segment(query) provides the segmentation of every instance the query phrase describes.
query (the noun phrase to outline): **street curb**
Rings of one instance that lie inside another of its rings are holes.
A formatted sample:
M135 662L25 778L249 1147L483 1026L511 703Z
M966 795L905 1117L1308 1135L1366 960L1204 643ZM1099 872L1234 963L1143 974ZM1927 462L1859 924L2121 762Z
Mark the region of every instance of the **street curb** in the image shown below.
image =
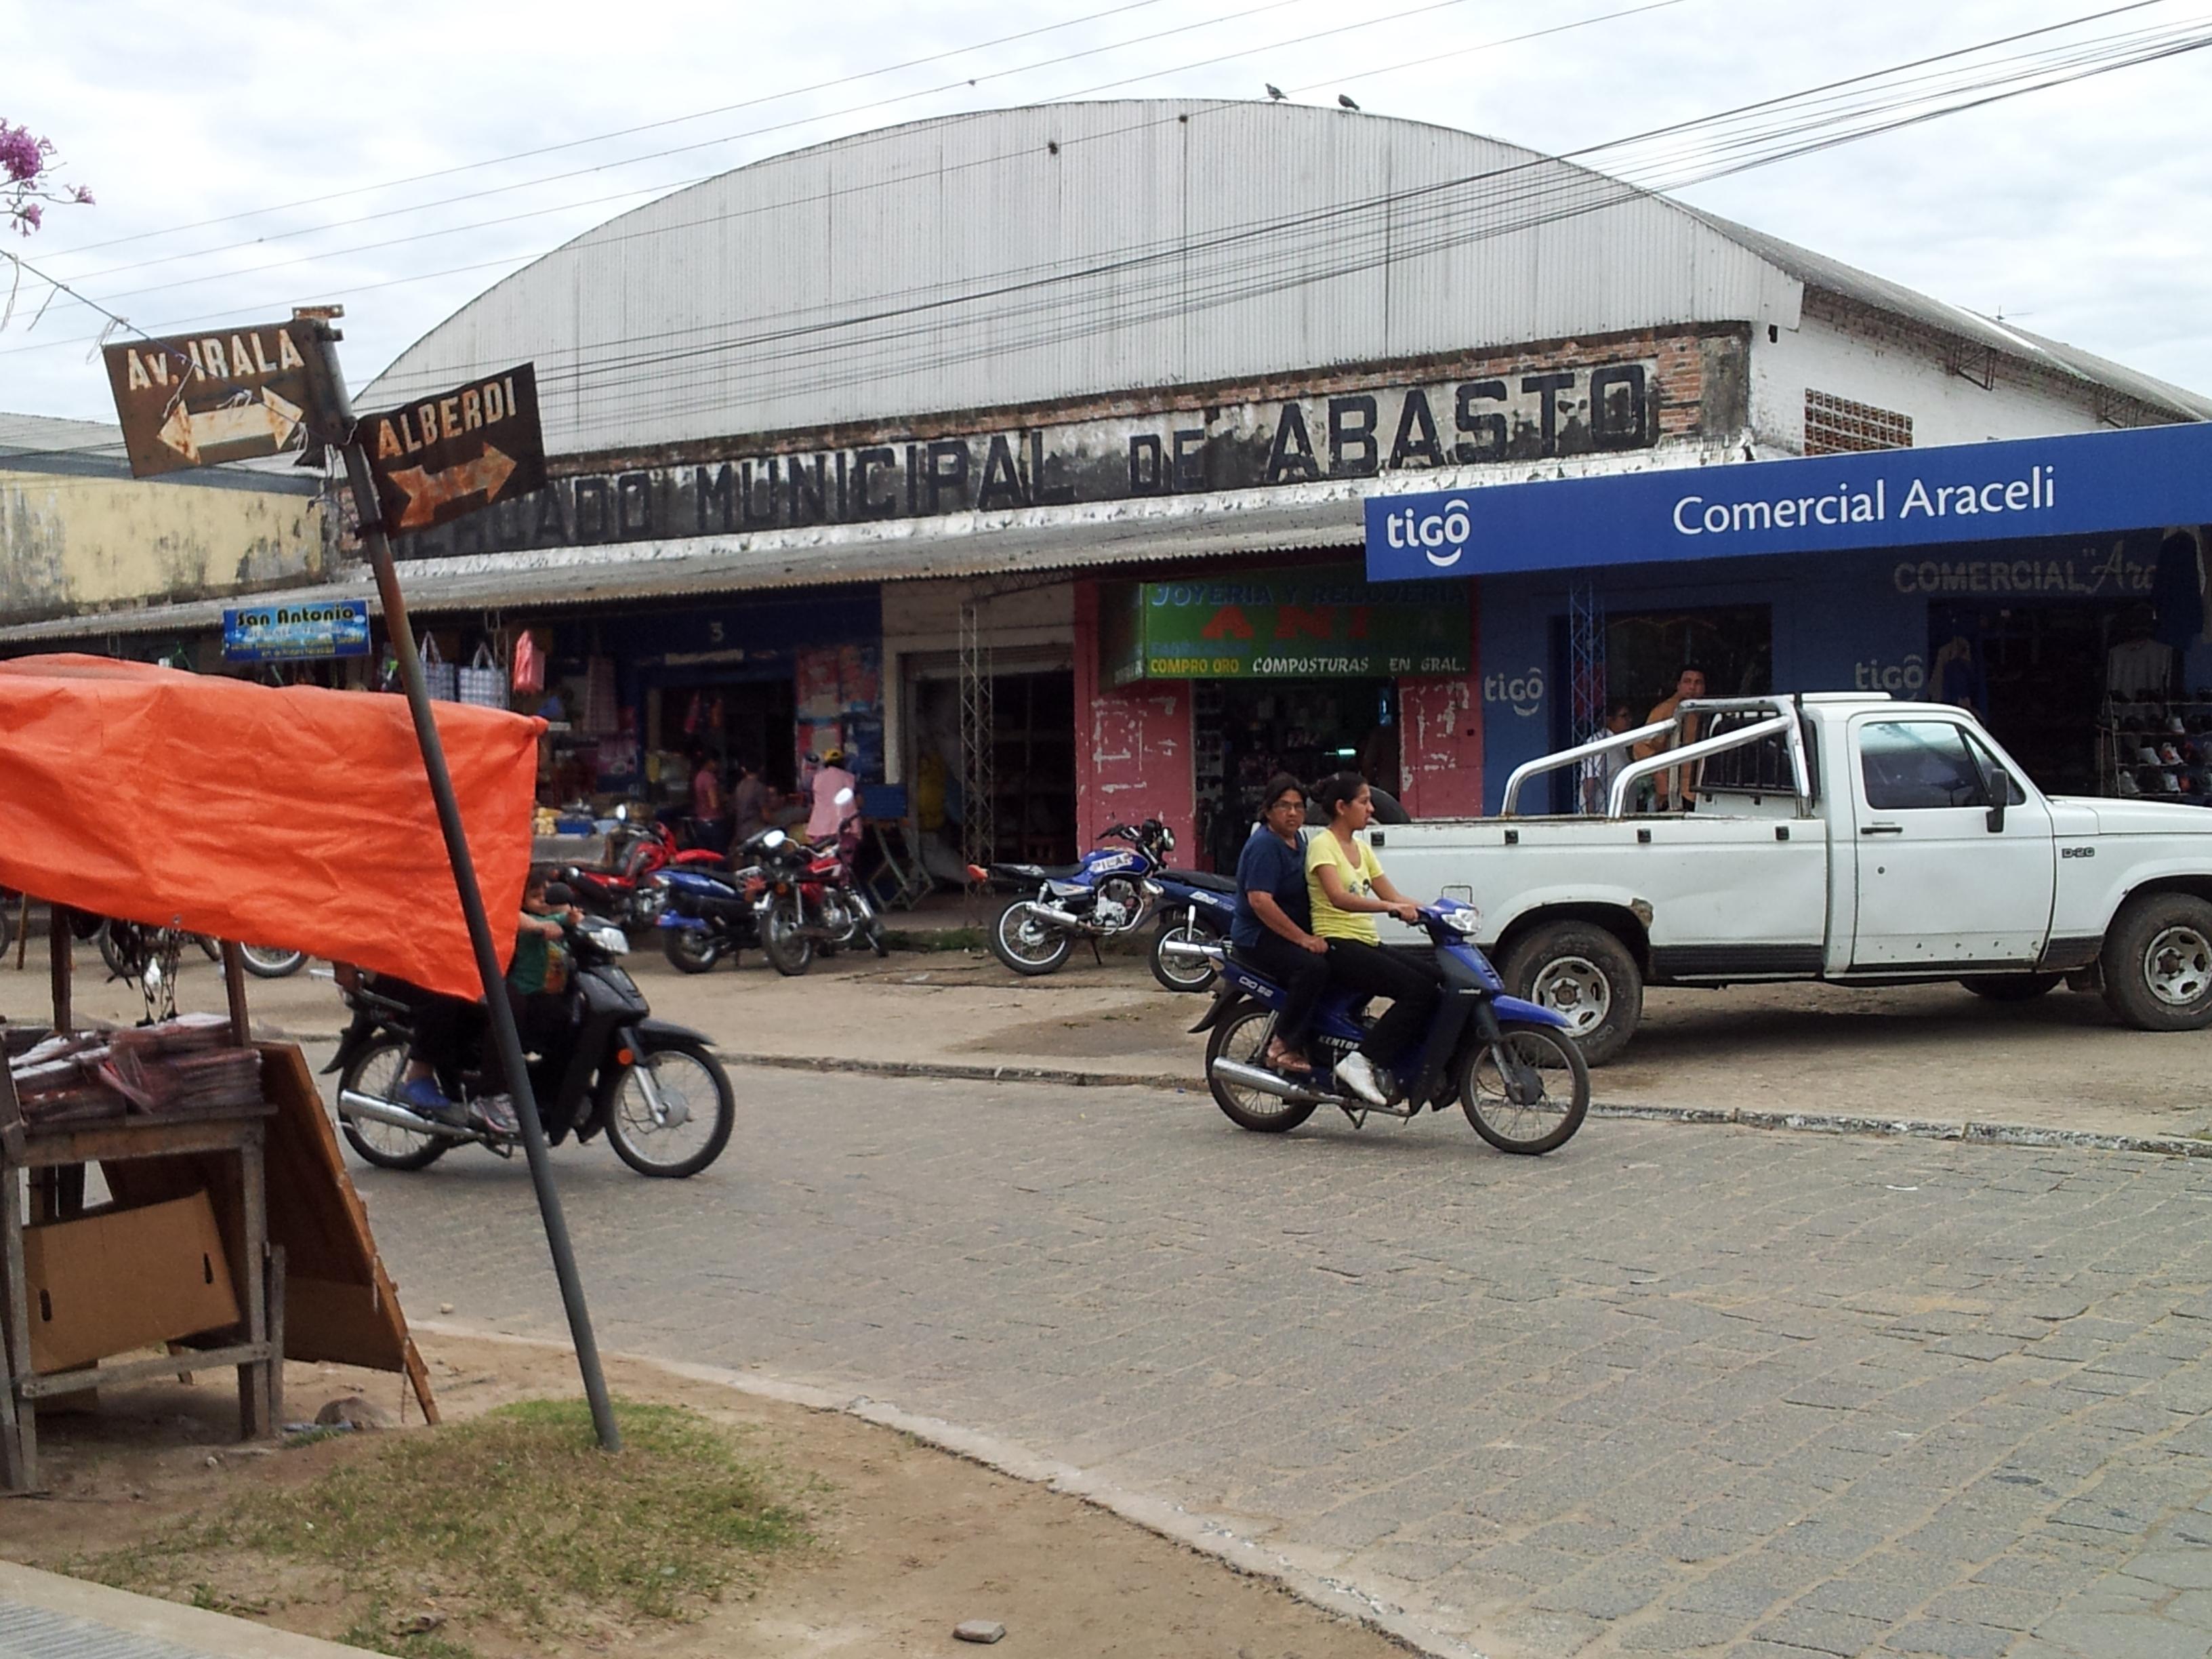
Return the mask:
M375 1659L368 1650L12 1563L0 1561L0 1603L15 1603L89 1624L111 1635L143 1638L218 1659ZM129 1651L122 1648L102 1648L101 1651Z
M755 1396L856 1418L902 1433L965 1461L1091 1504L1249 1577L1276 1583L1301 1600L1389 1638L1411 1651L1440 1659L1487 1659L1480 1650L1424 1625L1402 1607L1329 1573L1319 1557L1304 1562L1238 1530L1230 1520L1190 1510L1178 1503L1123 1488L1091 1472L1044 1455L1013 1441L913 1412L865 1395L850 1395L767 1374L618 1351L607 1356ZM573 1346L557 1340L527 1337L444 1321L414 1321L411 1328L427 1334L534 1348L573 1356Z
M2178 1136L2138 1135L2003 1122L1926 1120L1790 1111L1681 1107L1594 1102L1589 1111L1593 1118L1897 1138L1913 1138L2026 1147L2104 1151L2196 1158L2212 1158L2212 1140ZM921 1061L873 1061L836 1057L726 1054L731 1065L928 1079L1052 1085L1077 1087L1140 1087L1176 1092L1191 1092L1199 1079L1176 1074L1102 1072L1017 1065L992 1066Z

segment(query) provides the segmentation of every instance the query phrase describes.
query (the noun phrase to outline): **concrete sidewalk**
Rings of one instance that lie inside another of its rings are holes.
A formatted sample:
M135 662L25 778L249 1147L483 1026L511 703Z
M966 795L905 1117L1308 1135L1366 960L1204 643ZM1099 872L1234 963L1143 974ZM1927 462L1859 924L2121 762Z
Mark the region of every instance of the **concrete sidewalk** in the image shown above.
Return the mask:
M12 1564L0 1561L0 1659L365 1659L368 1651Z
M2027 1006L1990 1003L1948 984L1881 991L1810 985L1650 993L1644 1026L1621 1059L1595 1074L1601 1107L1698 1121L1835 1129L1912 1125L1954 1138L2052 1139L2139 1151L2212 1152L2212 1033L2158 1035L2119 1029L2097 998L2058 992ZM699 977L675 973L646 938L629 962L659 1016L708 1031L732 1060L886 1074L1200 1089L1204 1039L1187 1034L1207 1001L1160 990L1140 958L1109 953L1098 963L1084 952L1048 978L1020 979L986 954L957 951L895 952L889 959L838 957L796 979L777 975L756 956ZM304 975L253 984L249 998L260 1030L307 1042L336 1036L344 1012L332 985ZM130 1023L138 1013L135 993L103 980L96 954L79 950L77 1005L83 1012ZM46 976L35 949L25 972L0 968L0 1016L44 1018ZM223 1006L219 973L195 960L180 975L180 1002L212 1010Z

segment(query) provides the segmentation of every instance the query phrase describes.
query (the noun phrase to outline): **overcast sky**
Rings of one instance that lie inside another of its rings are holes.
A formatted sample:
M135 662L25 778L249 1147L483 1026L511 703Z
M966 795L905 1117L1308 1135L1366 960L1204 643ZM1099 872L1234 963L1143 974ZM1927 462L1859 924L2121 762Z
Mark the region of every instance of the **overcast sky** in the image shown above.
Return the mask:
M0 117L54 139L66 180L91 187L97 206L52 209L43 233L8 245L150 331L285 314L294 303L343 301L348 370L357 386L438 321L527 258L669 188L788 149L921 117L1075 96L1257 97L1270 81L1305 102L1349 94L1368 111L1449 125L1557 153L2105 9L2094 0L1686 0L1521 44L1466 50L1537 27L1622 11L1641 0L1048 0L1024 8L963 0L842 0L835 5L392 0L378 4L0 1ZM2212 51L2124 70L1680 191L1692 202L1960 305L2006 318L2201 392L2212 392ZM27 278L0 345L0 410L112 419L103 373L85 357L101 319L63 300L26 332L47 290ZM2212 20L2212 0L2163 0L2066 38ZM575 147L488 167L470 165L564 143Z

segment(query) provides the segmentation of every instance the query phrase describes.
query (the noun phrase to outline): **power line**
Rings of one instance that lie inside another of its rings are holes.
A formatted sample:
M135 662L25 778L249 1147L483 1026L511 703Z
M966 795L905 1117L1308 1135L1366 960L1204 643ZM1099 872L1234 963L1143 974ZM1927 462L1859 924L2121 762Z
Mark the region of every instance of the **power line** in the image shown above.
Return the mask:
M637 372L705 356L744 353L757 384L763 365L799 360L822 351L850 352L939 328L936 315L958 307L1033 296L1021 306L1003 304L990 313L957 320L970 327L1000 327L1041 305L1065 313L1067 301L1057 290L1069 283L1126 276L1164 258L1184 258L1237 249L1307 229L1332 228L1346 240L1368 218L1477 186L1489 186L1494 198L1499 179L1512 182L1531 172L1659 140L1705 132L1724 134L1727 125L1795 102L1816 100L1832 103L1836 92L1884 77L1899 77L1911 70L2017 41L2044 31L2030 32L1819 87L1589 148L1564 158L1537 158L1491 172L1390 192L1361 201L1336 204L1289 217L1253 222L1198 239L1177 238L1075 269L1058 270L908 305L888 306L785 329L758 331L670 351L605 359L565 369L540 367L540 385L550 390L568 383L599 394L639 382ZM1233 286L1270 273L1248 258L1243 264L1223 266L1220 275ZM2192 51L2206 43L2204 37L2184 35L2149 43L2155 56L2170 55L2165 47ZM1826 137L1810 148L1820 148L1911 122L1884 121L1879 125ZM862 342L848 337L869 325L906 325L896 334ZM1101 324L1100 313L1077 313L1073 324L1076 332L1096 330ZM1595 174L1580 174L1613 189L1641 191L1648 187ZM1656 174L1674 188L1709 175L1705 171L1684 175ZM1477 213L1495 203L1479 197L1455 210L1462 216ZM1791 146L1753 164L1767 164L1806 151ZM2086 71L2101 73L2138 61L2128 57ZM1710 177L1742 169L1742 163L1730 161L1710 170ZM2072 57L2099 49L2097 43L2063 50ZM1662 166L1674 161L1676 151L1660 150L1653 159ZM1776 127L1765 139L1787 138L1795 127ZM994 338L992 349L1007 349L1013 344L1000 336ZM1157 319L1158 309L1146 313L1147 320ZM940 366L943 357L931 359L927 366ZM2039 88L2023 85L2013 94ZM1978 107L1985 98L1960 107ZM842 337L835 340L820 340L831 333ZM2068 66L2063 59L2056 67L2063 72ZM1700 143L1692 151L1712 147ZM1409 244L1395 245L1401 253Z
M108 295L110 301L141 297L209 282L251 275L415 241L569 211L580 205L587 206L617 201L653 191L668 190L671 196L680 192L684 185L666 186L656 185L615 192L582 204L569 203L406 237L374 242L292 260L273 262L241 271L223 272ZM781 210L787 208L841 197L890 188L916 178L996 165L1005 161L1029 159L1035 150L1027 149L954 164L952 167L934 169L931 174L908 173L862 182L781 203L769 204L730 213L711 215L703 219L689 220L610 237L597 237L594 246L605 246L640 236L655 236L704 225ZM1363 73L1358 78L1372 78L1432 62L1442 57L1460 56L1589 27L1686 3L1686 0L1646 0L1644 3L1455 49L1452 52L1401 62ZM1263 51L1276 50L1395 21L1462 3L1465 0L1431 0L1431 3L1354 24L1340 26L1286 41L1256 46L1213 59L1203 60L1202 66ZM1123 136L1183 118L1180 116L1154 118L1105 132L1077 137L1065 141L1067 146ZM889 141L905 131L901 125L871 134L859 135L845 143L848 149L863 144ZM519 254L505 258L455 267L445 274L453 274L538 258L538 254ZM165 326L181 326L185 324L243 314L254 307L243 307L208 313ZM1248 100L1224 100L1191 113L1203 115L1243 106ZM1048 101L1060 101L1127 83L1119 81L1079 90ZM49 349L46 342L40 344L0 349L0 356L16 351ZM1153 78L1182 72L1193 65L1181 65L1137 79ZM348 288L347 293L395 285L394 282ZM769 157L754 165L768 165L789 156ZM418 276L410 276L397 282L423 280ZM2143 3L2156 3L2160 0L2143 0ZM124 265L116 270L139 268ZM719 173L704 176L710 178L725 176ZM1277 3L1288 3L1290 0L1277 0ZM1312 90L1311 86L1296 90Z
M551 144L285 203L79 246L64 252L70 254L86 252L389 190L688 123L923 66L1158 4L1161 0L1126 0L1121 3L1065 21L1016 32L991 40L729 104Z
M530 189L541 185L559 183L773 133L884 108L1043 69L1233 21L1297 3L1301 0L1263 0L1243 9L1107 45L1085 48L1036 62L943 82L939 85L843 106L836 110L798 117L708 139L525 180L489 186L432 201L393 208L318 226L305 227L208 248L125 264L79 275L78 281L94 281L100 277L227 252L299 236L313 234ZM327 258L334 258L417 240L422 236L454 234L477 227L465 225L381 242L368 243L238 271L216 273L206 277L185 279L187 283L215 280ZM1389 18L1348 27L1360 27L1447 6L1468 3L1468 0L1431 0L1430 3ZM682 187L663 184L619 192L617 196ZM563 204L558 211L574 206Z

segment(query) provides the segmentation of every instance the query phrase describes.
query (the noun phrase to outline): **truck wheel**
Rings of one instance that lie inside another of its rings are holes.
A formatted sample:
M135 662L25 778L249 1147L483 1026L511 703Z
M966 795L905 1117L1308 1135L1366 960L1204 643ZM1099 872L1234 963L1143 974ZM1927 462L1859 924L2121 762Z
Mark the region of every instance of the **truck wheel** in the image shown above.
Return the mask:
M2106 1003L2123 1022L2141 1030L2170 1031L2201 1030L2212 1024L2212 903L2186 893L2149 894L2124 906L2105 938L2101 957Z
M1980 975L1962 979L1960 982L1967 992L1990 1000L2003 1003L2022 1003L2036 1000L2058 987L2065 975L2057 974Z
M1626 1045L1640 1021L1644 991L1642 976L1632 956L1613 933L1592 921L1565 921L1540 927L1512 947L1503 975L1516 995L1563 1015L1586 1065L1593 1067L1607 1063Z

